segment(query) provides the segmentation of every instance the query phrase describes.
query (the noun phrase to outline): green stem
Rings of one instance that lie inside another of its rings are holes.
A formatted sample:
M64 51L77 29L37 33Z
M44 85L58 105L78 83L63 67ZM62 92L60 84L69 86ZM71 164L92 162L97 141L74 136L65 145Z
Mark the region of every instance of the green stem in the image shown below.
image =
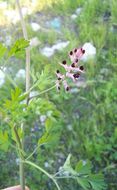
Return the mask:
M20 164L19 168L20 172L19 170L20 174L20 185L22 189L23 190L25 190L25 182L24 169L24 164L22 158L20 158Z
M20 159L19 171L20 175L20 183L22 190L25 190L25 183L24 170L24 166L23 159L24 161L24 156L22 152L23 148L22 149L22 144L18 134L17 131L16 127L14 127L14 131L16 139L16 142L18 147Z
M28 92L30 88L30 47L26 48L26 92ZM26 41L27 39L28 41L28 37L26 27L25 22L23 18L22 10L21 9L19 0L16 0L16 2L18 9L21 23L23 34L23 35ZM25 182L24 167L24 161L23 163L24 157L22 159L20 156L20 180L21 190L25 190ZM21 124L22 133L23 131L23 136L21 140L21 147L23 151L24 149L24 128ZM27 106L29 101L29 93L26 100L27 100Z
M44 170L44 169L37 165L29 161L24 161L24 163L28 164L36 168L42 172L52 180L56 186L58 190L61 190L58 184L51 174L50 174Z
M55 85L43 91L36 95L29 97L29 101L30 100L34 98L36 98L41 95L51 90L57 86Z
M39 144L33 151L25 160L27 160L32 157L34 153L38 150L39 147L47 143L42 143L44 144Z

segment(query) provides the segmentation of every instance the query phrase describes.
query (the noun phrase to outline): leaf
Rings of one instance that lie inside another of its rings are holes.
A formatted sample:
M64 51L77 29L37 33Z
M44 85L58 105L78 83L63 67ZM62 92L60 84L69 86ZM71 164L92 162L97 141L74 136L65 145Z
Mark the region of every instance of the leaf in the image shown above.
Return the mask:
M16 55L16 54L21 52L23 50L29 46L29 41L22 38L22 39L17 40L13 46L11 48L8 55L10 56L8 57L12 56Z
M91 164L88 160L88 162L83 162L81 159L77 164L75 168L75 169L78 173L82 175L86 174L90 174L91 172Z
M0 132L0 148L5 151L7 151L9 146L8 134L6 130L4 133L1 131Z
M52 135L47 132L45 132L43 136L39 139L38 144L42 144L51 142L52 139Z
M4 45L0 43L0 58L3 57L7 49Z
M57 121L56 120L54 117L50 117L48 118L47 118L45 123L46 131L48 132L53 129L54 129L55 126Z
M15 87L15 91L13 90L11 90L11 95L12 101L14 101L18 99L18 98L21 94L21 89L17 87L16 89Z
M86 190L89 189L91 185L90 184L87 178L81 177L77 177L77 181L80 186L81 184L81 187L84 187L82 188Z
M12 138L16 143L17 141L16 136L14 130L12 126L11 130ZM18 128L17 131L18 135L20 139L23 137L23 133L21 128Z
M72 175L76 175L77 174L73 168L72 167L70 162L71 156L71 154L69 154L62 168L70 174Z
M94 190L102 190L106 189L106 185L104 181L104 178L102 174L91 174L89 177L89 181L93 189Z

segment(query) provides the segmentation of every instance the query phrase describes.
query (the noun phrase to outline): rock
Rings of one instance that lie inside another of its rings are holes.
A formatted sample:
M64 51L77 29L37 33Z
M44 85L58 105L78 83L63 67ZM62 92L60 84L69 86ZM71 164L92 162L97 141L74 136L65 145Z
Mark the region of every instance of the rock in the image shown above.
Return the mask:
M61 26L61 22L60 18L53 18L55 19L51 20L49 25L54 29L59 30L60 30Z
M83 45L84 46L82 47L85 51L85 53L81 59L83 61L87 61L89 59L94 58L94 57L96 54L96 48L91 44L93 43L87 42Z
M72 14L71 17L72 21L73 20L77 18L77 15L76 14Z
M12 37L10 35L6 35L5 40L5 44L6 46L10 46L12 41Z
M41 50L41 54L47 57L50 57L54 54L54 50L50 47L46 47Z
M7 9L8 3L6 2L0 2L0 9Z
M5 76L4 72L0 70L0 87L2 87L5 81Z
M16 75L15 79L19 79L20 78L25 79L25 70L24 69L20 69L16 74Z
M35 37L31 39L30 40L30 45L31 47L35 47L39 45L41 42L37 39L39 38Z
M44 164L45 168L48 168L49 167L49 163L46 161Z
M32 30L36 32L36 31L40 30L41 26L37 23L36 22L32 22L31 25Z
M20 18L18 12L17 12L14 10L5 10L4 12L4 16L8 17L7 18L7 21L8 19L11 23L16 24L19 20L20 22Z
M74 20L79 16L82 10L82 8L80 7L76 9L75 13L71 15L71 19Z
M68 41L66 42L60 42L54 45L53 45L52 49L53 47L53 50L61 50L68 46L68 44L71 42Z
M55 50L61 50L68 46L68 44L71 42L68 41L66 42L59 42L51 47L46 47L41 50L41 53L47 57L50 57L54 54Z
M80 14L82 10L82 8L80 7L76 9L75 13L78 15L80 15Z
M70 125L67 125L67 129L70 131L74 130L73 129L72 125L68 124Z

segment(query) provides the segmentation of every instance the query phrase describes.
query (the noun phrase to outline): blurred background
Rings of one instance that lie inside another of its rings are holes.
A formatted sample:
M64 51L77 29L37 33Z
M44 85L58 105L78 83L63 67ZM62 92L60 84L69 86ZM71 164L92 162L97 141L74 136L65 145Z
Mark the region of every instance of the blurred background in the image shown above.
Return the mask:
M22 11L25 18L31 49L31 76L32 84L36 79L40 79L40 85L31 93L34 94L52 86L56 79L55 73L56 69L60 69L64 74L64 71L58 63L65 59L68 60L68 52L74 48L80 47L84 45L86 53L80 63L85 67L85 74L80 78L76 85L71 83L71 89L70 93L66 93L62 88L59 94L55 89L45 94L30 108L27 120L25 144L25 149L27 153L31 152L44 132L45 128L44 126L50 124L53 128L50 143L46 146L41 147L31 159L51 173L55 173L64 162L69 153L73 154L72 162L73 166L79 160L90 160L93 165L93 173L101 171L104 175L108 190L117 190L117 104L117 14L117 0L21 0ZM24 90L25 88L25 55L18 55L18 57L13 57L6 61L5 59L0 60L0 101L10 96L10 92L14 87L14 83ZM0 42L9 47L18 39L22 37L22 31L18 12L15 0L0 0ZM9 148L7 152L4 152L1 146L0 153L0 189L12 185L19 184L18 171L18 167L19 161L16 153L13 148ZM26 182L31 190L49 190L56 188L49 179L34 169L26 167ZM78 186L77 182L70 180L60 180L59 183L63 190L78 190L83 189ZM1 120L0 122L0 130L8 128Z

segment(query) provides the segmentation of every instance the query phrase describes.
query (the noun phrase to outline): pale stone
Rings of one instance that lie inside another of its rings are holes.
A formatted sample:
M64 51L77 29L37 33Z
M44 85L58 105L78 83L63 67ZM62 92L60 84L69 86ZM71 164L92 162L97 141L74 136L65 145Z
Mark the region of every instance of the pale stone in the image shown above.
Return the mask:
M77 18L77 15L76 14L72 14L71 17L72 21L73 20Z
M51 47L46 47L41 50L41 53L47 57L50 57L54 54L55 50L62 50L66 47L67 47L70 42L68 41L66 42L59 42L54 45Z
M54 50L50 47L46 47L41 50L42 55L47 56L45 57L50 57L54 54Z
M4 14L11 23L16 24L19 20L20 22L20 18L18 12L17 12L14 10L6 10L5 9Z
M68 44L71 42L68 41L66 42L59 42L51 47L53 48L51 49L57 50L61 50L68 46Z
M82 10L82 8L81 7L80 7L75 10L77 11L75 11L78 16L81 12Z
M10 46L12 41L12 37L10 35L6 35L5 44L6 46Z
M2 87L5 81L5 76L4 71L3 73L0 69L0 87Z
M25 70L24 69L20 69L16 74L15 80L16 79L21 78L25 79Z
M0 2L0 9L7 9L8 4L6 3L8 2Z
M85 52L81 59L81 60L86 61L92 58L94 58L94 57L96 54L96 48L91 44L93 43L87 42L83 45L82 49L83 48L84 51L85 49Z
M37 37L33 37L35 38L30 39L30 45L31 47L35 47L39 45L40 43L40 42Z
M36 22L32 22L31 25L32 30L36 32L36 31L40 30L41 26L37 23Z

